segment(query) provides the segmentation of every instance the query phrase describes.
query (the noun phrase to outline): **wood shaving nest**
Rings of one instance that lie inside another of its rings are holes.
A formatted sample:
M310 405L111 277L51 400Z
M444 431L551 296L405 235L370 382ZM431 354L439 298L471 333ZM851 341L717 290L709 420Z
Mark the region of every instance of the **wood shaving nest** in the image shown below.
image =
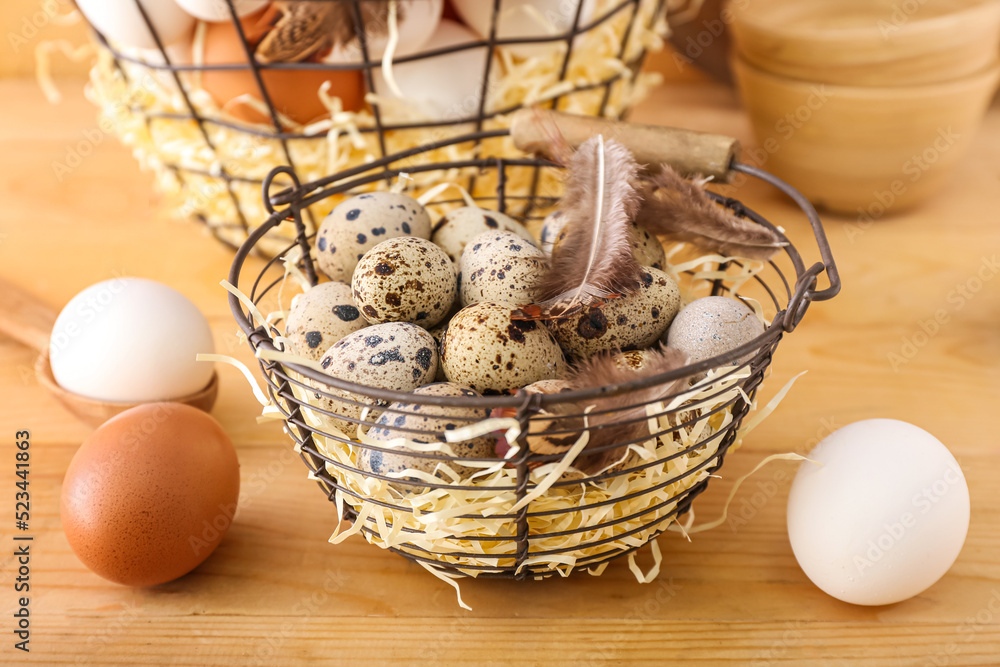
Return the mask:
M650 436L675 428L632 447L609 468L625 469L655 462L644 469L600 481L561 486L546 486L557 480L583 479L583 475L563 461L546 464L530 471L530 485L540 488L528 504L530 526L530 554L522 566L565 576L583 566L592 575L601 575L607 563L589 567L585 559L640 548L678 520L672 514L685 492L709 477L727 429L733 427L733 414L728 404L741 397L756 410L741 386L751 371L728 368L711 370L705 380L667 404L650 407ZM517 512L515 492L496 488L515 486L517 472L501 463L480 464L478 472L457 472L446 464L439 464L434 474L411 469L392 475L439 483L450 479L453 486L475 486L474 490L401 487L357 471L360 448L314 433L317 450L327 459L326 472L342 486L357 496L337 490L333 498L340 520L349 507L358 515L351 528L337 531L330 540L336 544L360 532L371 544L399 550L457 568L458 573L470 576L515 566L515 521L494 516ZM684 303L709 294L714 280L724 279L734 293L763 269L761 262L728 263L731 258L709 255L667 267L682 289ZM403 439L376 442L363 432L354 441L383 447L404 446L414 450L453 454L446 443L414 443ZM345 434L331 431L330 422L304 406L301 413L309 426L351 442ZM629 566L641 583L653 579L658 571L659 550L654 548L655 569L644 576L630 553ZM317 406L312 392L292 384L293 394L305 405ZM316 366L312 362L279 352L276 359ZM762 306L755 299L743 297L767 325ZM452 573L424 564L431 573L447 580ZM743 431L739 432L728 452L739 448ZM754 422L759 423L774 406L757 413ZM673 257L684 247L682 243L667 252ZM579 531L552 537L533 537L567 531ZM613 498L618 501L599 506L594 505ZM484 432L494 430L496 426L484 424ZM537 552L560 550L548 556ZM494 542L475 538L500 538Z
M100 109L100 126L117 135L131 151L143 169L154 171L159 189L167 195L167 204L178 216L200 218L221 241L237 246L269 216L261 200L260 182L274 168L293 160L300 181L305 184L380 156L376 133L358 131L375 125L370 112L342 112L338 99L318 93L331 110L331 118L306 127L293 124L287 129L312 136L286 141L288 154L275 136L259 136L210 122L202 124L212 145L208 145L170 74L125 61L117 67L109 50L99 47L97 61L92 70L86 95ZM628 21L628 9L583 35L574 47L565 82L558 81L565 48L554 47L549 55L517 60L500 53L501 72L488 91L487 110L540 103L562 94L559 110L595 116L600 110L604 87L567 94L569 88L594 84L620 72L623 77L613 84L604 115L618 118L641 99L658 80L658 74L634 74L623 64L662 46L662 36L668 32L665 18L654 17L659 0L640 0L640 15L623 52L619 53ZM485 141L479 149L470 143L422 153L419 159L422 163L460 160L483 156L522 156L508 139ZM393 153L472 131L470 124L389 132L385 136L387 151ZM249 126L224 112L198 84L198 72L180 74L199 117L230 122L274 135L271 126ZM257 244L257 253L274 257L294 239L294 224L286 221ZM421 123L414 105L378 98L385 123ZM512 170L507 188L508 195L528 195L531 185L531 169ZM311 232L339 200L332 196L313 206L305 221ZM417 176L417 189L458 177L456 173L428 172ZM485 130L509 128L508 116L498 116L485 122ZM495 192L495 182L485 177L477 183L473 195ZM621 0L599 0L596 16L601 16ZM147 117L151 114L177 114L183 118ZM543 182L541 188L556 187L555 182ZM230 178L229 186L221 176L225 172ZM384 189L382 181L370 189Z

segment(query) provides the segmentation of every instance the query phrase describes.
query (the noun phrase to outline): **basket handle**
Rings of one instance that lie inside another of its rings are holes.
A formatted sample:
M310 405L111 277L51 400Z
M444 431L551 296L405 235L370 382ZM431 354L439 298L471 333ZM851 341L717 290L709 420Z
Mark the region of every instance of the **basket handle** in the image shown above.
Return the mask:
M50 335L56 320L57 315L50 307L31 294L1 278L0 279L0 332L21 343L30 347L39 352L48 351Z
M683 175L711 176L714 183L728 183L733 175L731 166L740 154L739 141L731 137L669 127L630 123L602 118L583 116L548 110L532 108L520 110L514 114L511 127L511 135L517 148L527 153L543 154L553 158L552 136L554 127L572 147L576 147L597 134L616 139L632 152L637 161L642 164L668 164Z
M754 177L767 183L784 193L805 213L813 232L822 261L816 263L806 269L797 251L793 257L797 273L796 284L785 311L783 327L786 332L791 332L803 318L811 302L833 299L840 291L842 283L830 244L818 214L807 198L786 182L764 170L743 163L734 163L733 170ZM819 275L825 273L829 284L825 289L817 289Z

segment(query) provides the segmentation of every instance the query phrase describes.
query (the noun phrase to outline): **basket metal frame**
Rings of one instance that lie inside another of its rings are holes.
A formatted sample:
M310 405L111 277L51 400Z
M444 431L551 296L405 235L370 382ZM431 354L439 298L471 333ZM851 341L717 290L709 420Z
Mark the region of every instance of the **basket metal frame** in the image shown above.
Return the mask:
M217 150L206 126L212 124L252 136L278 139L282 148L284 161L295 172L296 167L288 144L290 140L326 141L326 133L312 134L285 131L262 76L266 70L287 70L362 71L367 93L375 91L373 70L381 67L381 61L370 57L367 39L368 32L359 3L384 0L303 0L310 2L351 2L361 57L358 63L259 63L254 56L254 46L248 41L232 0L225 0L247 61L236 64L202 65L174 64L142 1L133 0L152 37L163 63L152 63L119 50L99 31L92 28L95 38L112 56L115 67L125 81L130 80L124 62L158 72L169 73L183 100L187 113L155 112L130 104L130 110L142 114L148 126L155 119L194 120L208 148L217 156ZM619 0L603 14L584 23L581 15L585 0L577 0L571 27L563 33L546 36L502 39L497 36L498 17L504 0L483 0L492 2L491 33L483 39L394 58L393 63L402 64L454 53L485 48L490 55L499 47L517 44L565 44L557 82L565 82L577 38L616 18L623 12L630 12L617 56L622 60L639 16L642 0ZM267 109L271 127L267 130L200 114L180 76L182 72L251 70L261 99ZM487 92L495 57L486 57L477 109L467 117L425 122L386 123L379 103L369 103L374 122L373 126L357 128L362 134L377 133L381 158L388 155L385 138L387 132L435 128L445 129L472 123L478 133L487 120L513 112L521 106L486 110ZM646 52L644 48L638 56L625 63L625 70L613 73L599 81L576 84L543 104L557 110L566 97L582 91L604 89L597 116L606 116L613 86L627 76L634 79L645 61ZM221 179L238 215L237 223L248 236L252 228L243 211L233 186L234 182L264 184L259 179L232 175L220 163L218 171L210 171L165 160L164 165L184 184L186 174L207 178ZM656 2L647 29L652 29L655 23L667 10L667 0L649 0ZM214 236L227 245L234 245L218 234L215 227L210 226ZM309 210L305 214L312 228L317 223ZM537 181L532 184L531 197L537 194ZM208 225L208 220L196 212L195 216Z
M310 426L301 412L303 404L292 391L293 385L305 386L299 377L370 400L353 402L358 405L403 403L425 406L514 409L522 428L522 445L532 420L551 419L539 413L559 404L586 405L587 401L603 396L618 395L700 374L750 356L726 374L749 368L751 374L739 382L750 401L739 398L714 410L730 409L733 419L729 426L673 456L680 456L720 438L715 454L682 476L718 469L737 436L742 421L748 412L780 339L796 328L811 303L831 299L840 291L840 277L818 214L805 198L785 182L755 167L734 161L732 170L764 181L789 196L802 211L811 226L822 259L808 266L791 242L783 249L795 272L791 283L773 260L768 263L781 281L778 293L757 274L753 279L765 290L778 313L761 336L727 353L662 375L588 390L545 395L519 392L515 395L474 397L423 396L354 384L297 364L260 361L270 396L285 418L286 430L322 489L332 501L338 490L360 500L405 510L383 499L364 498L340 484L326 467L344 465L322 456L312 436L317 433L336 441L364 449L391 451L334 436ZM263 183L264 201L271 215L236 252L228 281L239 288L245 263L254 246L272 227L289 218L294 220L299 234L287 250L299 246L303 251L300 265L314 285L318 279L310 253L310 234L302 218L302 211L322 198L350 192L391 175L454 168L497 171L497 209L506 209L505 185L507 168L533 167L537 171L555 166L536 158L482 158L467 161L403 166L395 165L420 152L441 147L436 144L387 157L305 185L299 183L294 171L286 166L275 169ZM482 559L496 558L498 566L441 563L442 556L460 559L463 554L427 553L412 543L392 550L410 559L457 572L476 570L486 577L538 578L553 574L549 569L523 566L527 556L543 553L531 550L531 541L542 536L530 534L528 518L535 515L527 506L516 513L496 516L510 521L515 529L509 538L516 546L513 554L476 555ZM280 332L272 326L256 321L236 297L230 294L230 306L236 320L254 350L276 350L272 337ZM638 513L642 517L677 501L672 511L615 538L656 527L688 511L693 500L707 487L707 478L676 496ZM530 466L559 459L560 455L540 455L523 446L510 464L516 468L516 484L496 489L513 491L518 499L528 494ZM766 219L737 200L709 192L719 204L788 238ZM265 276L279 261L271 259L245 292L256 303L282 280L281 276L267 283ZM634 549L611 548L577 562L578 567L590 567L625 555ZM595 481L636 471L662 462L655 461L601 474L581 481ZM443 141L439 145L501 136L503 131L474 133ZM661 434L686 426L681 414L693 407L685 404L671 413L678 415L677 424ZM473 489L444 482L437 484L420 481L419 487ZM291 180L292 186L271 194L278 178ZM725 294L728 289L722 280L714 282L712 294ZM556 481L556 486L581 484L580 478ZM818 290L818 277L825 272L828 287ZM432 435L403 428L397 430L410 436ZM370 476L399 483L399 479L365 472ZM338 394L322 392L324 396L352 402ZM374 421L346 420L371 427ZM609 538L585 546L600 546L613 540ZM349 519L357 518L350 506L345 506ZM439 454L412 454L416 457L443 457ZM312 405L308 408L320 414L325 412ZM597 505L624 500L618 497ZM495 537L485 537L484 541L501 541ZM550 555L571 549L546 551ZM622 517L612 523L638 518ZM632 443L615 443L615 448ZM651 492L649 488L632 496Z

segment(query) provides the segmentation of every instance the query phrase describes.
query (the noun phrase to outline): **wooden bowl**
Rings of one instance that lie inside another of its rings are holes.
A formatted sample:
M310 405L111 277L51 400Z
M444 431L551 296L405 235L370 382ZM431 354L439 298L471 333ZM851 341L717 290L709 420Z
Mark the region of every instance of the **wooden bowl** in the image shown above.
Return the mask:
M68 411L85 423L96 428L109 419L125 411L143 404L134 402L108 401L93 399L70 392L57 383L52 372L48 351L44 350L37 358L35 365L36 376L40 384L47 388ZM200 391L184 396L172 399L170 402L186 404L210 414L216 401L219 387L218 374L213 372L208 385Z
M777 174L806 195L814 204L832 210L877 218L890 209L898 209L919 202L939 187L951 168L967 151L1000 79L1000 66L996 62L978 73L946 83L900 87L848 87L798 81L765 72L737 57L732 62L744 105L749 114L759 147L745 150L743 160Z
M843 85L876 86L905 86L947 81L971 75L988 67L996 59L1000 37L1000 3L993 0L947 0L941 3L921 0L735 0L731 3L733 36L737 52L748 62L763 70L791 78Z

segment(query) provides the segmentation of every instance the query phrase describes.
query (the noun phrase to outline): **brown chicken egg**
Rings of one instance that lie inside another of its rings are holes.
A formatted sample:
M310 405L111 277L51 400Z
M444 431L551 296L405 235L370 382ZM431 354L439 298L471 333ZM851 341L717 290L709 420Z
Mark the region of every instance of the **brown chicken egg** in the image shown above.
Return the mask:
M152 403L133 408L107 421L89 436L74 456L65 475L61 498L61 521L68 543L81 562L101 577L126 585L151 586L171 581L193 570L215 550L231 523L236 510L240 486L239 463L231 440L213 418L198 409L177 403Z
M326 81L330 82L330 95L341 98L344 110L355 111L363 108L365 90L361 72L348 70L341 71L309 69L263 69L261 75L266 89L276 110L296 123L305 124L323 117L329 112L318 97L319 87ZM232 22L207 23L204 41L204 64L208 66L240 64L242 69L205 70L201 74L202 87L230 114L243 121L254 123L271 123L271 118L246 104L231 102L237 97L248 94L260 100L261 92L249 63L246 51ZM253 49L270 29L273 15L268 8L240 19L249 44Z

